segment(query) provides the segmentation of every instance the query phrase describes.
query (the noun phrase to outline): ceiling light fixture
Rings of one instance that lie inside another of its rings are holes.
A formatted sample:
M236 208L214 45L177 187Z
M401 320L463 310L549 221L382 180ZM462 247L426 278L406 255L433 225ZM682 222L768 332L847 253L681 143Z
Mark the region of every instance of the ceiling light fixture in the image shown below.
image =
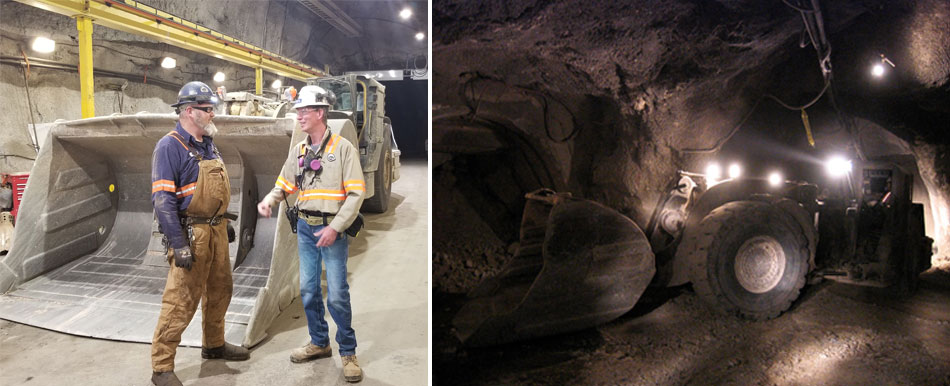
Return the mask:
M44 37L36 37L32 43L32 50L41 53L50 53L54 51L55 47L55 41Z
M889 64L892 68L896 68L895 64L887 58L884 54L880 54L881 59L881 63L875 63L872 68L871 72L873 76L877 77L881 77L885 74L886 68L883 64Z
M279 89L282 85L282 83L280 79L276 79L272 84L271 87L275 89Z
M223 82L226 78L225 74L224 73L219 71L214 74L213 80L218 83L219 83Z
M425 37L425 34L422 32L418 32L415 36L416 40L422 41Z
M399 15L402 19L407 20L412 16L412 12L410 8L406 7L400 11Z
M883 76L885 70L883 65L879 63L875 64L872 68L872 73L875 77L879 77Z
M169 57L164 57L161 63L161 67L169 69L177 67L176 66L177 61L173 58Z

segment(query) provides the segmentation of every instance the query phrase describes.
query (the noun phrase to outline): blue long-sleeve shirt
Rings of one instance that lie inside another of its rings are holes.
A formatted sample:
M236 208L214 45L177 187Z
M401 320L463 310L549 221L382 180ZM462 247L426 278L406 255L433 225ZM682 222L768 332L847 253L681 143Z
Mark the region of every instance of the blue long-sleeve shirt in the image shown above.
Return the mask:
M161 138L154 149L152 161L152 203L159 224L171 247L176 249L185 247L189 244L182 230L180 223L179 213L183 213L188 207L192 199L198 176L199 170L198 161L190 155L186 146L196 150L205 160L218 158L214 151L214 147L211 137L203 136L203 142L195 141L193 136L183 129L179 122L176 126L175 132L180 136L168 135Z

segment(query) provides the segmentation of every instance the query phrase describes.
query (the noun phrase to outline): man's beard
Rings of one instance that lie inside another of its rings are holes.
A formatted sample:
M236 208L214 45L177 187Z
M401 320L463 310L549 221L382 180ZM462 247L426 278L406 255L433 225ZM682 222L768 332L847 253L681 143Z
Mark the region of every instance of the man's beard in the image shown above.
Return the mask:
M218 131L216 127L213 122L214 121L209 121L209 123L202 129L204 130L206 135L213 138Z

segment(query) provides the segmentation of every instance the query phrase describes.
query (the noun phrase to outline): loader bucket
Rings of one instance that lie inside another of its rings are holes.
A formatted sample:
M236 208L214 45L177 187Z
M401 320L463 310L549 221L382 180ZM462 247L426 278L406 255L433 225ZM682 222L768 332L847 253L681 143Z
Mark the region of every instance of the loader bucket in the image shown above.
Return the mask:
M467 347L487 346L584 329L612 320L631 310L655 274L654 257L647 239L637 225L622 214L596 203L547 190L528 193L520 234L520 246L513 259L507 263L498 276L485 280L468 295L472 298L458 313L453 321L458 337Z
M136 342L151 342L161 303L168 267L151 204L151 157L156 142L174 128L177 115L142 113L57 122L49 125L26 187L15 227L16 244L0 263L0 318L77 335ZM219 132L214 138L227 167L232 191L228 211L239 216L232 224L238 237L228 246L233 270L233 296L226 318L226 340L250 347L264 339L267 327L298 293L299 284L296 241L284 217L258 218L255 203L271 189L291 146L292 136L302 136L290 118L219 116L214 120ZM199 347L201 343L201 313L197 311L180 344Z

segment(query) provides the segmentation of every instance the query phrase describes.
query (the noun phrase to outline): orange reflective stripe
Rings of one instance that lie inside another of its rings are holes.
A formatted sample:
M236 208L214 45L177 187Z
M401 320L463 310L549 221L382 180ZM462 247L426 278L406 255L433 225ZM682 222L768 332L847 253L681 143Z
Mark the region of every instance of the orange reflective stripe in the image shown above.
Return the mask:
M176 187L173 181L169 180L158 180L152 183L152 193L160 191L176 192Z
M196 183L191 183L193 184L186 185L176 191L176 195L180 197L183 197L193 195L196 188Z
M313 189L315 190L305 190L298 196L298 200L302 201L315 200L322 200L343 201L346 197L346 192L342 190Z
M278 178L274 185L280 188L284 191L288 193L293 193L297 191L297 187L289 182L281 176L278 176Z
M347 180L349 181L344 181L344 187L347 192L351 191L352 190L365 191L365 184L363 180Z
M339 135L331 135L331 136L326 153L329 154L333 153L333 152L340 141L339 140Z
M170 136L176 139L183 147L186 151L190 151L188 147L184 144L183 140L177 132L173 131L167 134L167 136Z

